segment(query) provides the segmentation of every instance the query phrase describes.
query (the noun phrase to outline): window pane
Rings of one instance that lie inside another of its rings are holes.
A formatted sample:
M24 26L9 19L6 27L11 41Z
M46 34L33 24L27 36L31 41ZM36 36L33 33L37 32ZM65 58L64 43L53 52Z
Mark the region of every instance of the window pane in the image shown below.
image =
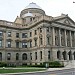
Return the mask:
M11 48L11 41L9 41L7 43L9 48L10 46Z
M32 32L30 32L30 37L32 37Z
M16 48L19 48L19 42L16 42Z
M19 60L19 55L20 54L16 53L16 60Z
M8 37L11 37L11 32L8 32Z
M27 38L27 33L22 33L22 38Z
M2 47L2 40L0 40L0 47Z
M4 35L3 34L1 30L0 32L0 36Z
M11 53L8 53L7 56L7 60L11 60Z
M27 42L22 42L22 48L27 48Z
M16 33L16 37L19 38L19 33Z

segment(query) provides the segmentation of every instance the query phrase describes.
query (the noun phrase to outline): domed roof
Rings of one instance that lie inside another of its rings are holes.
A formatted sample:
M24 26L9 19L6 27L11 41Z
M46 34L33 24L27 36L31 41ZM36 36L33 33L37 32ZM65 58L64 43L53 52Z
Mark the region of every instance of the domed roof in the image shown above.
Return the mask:
M29 12L25 14L25 18L26 17L28 16L33 17L33 14Z
M22 16L23 18L26 17L33 17L33 14L28 11L28 13L27 13Z
M23 18L27 16L30 16L35 15L33 16L37 15L36 16L45 15L45 11L43 10L42 9L42 8L35 3L34 4L33 2L29 4L25 9L21 11L20 16L21 17ZM28 13L29 10L30 13ZM37 13L38 13L39 14L37 14Z
M25 9L32 8L34 8L43 9L35 3L34 4L33 2L29 4Z

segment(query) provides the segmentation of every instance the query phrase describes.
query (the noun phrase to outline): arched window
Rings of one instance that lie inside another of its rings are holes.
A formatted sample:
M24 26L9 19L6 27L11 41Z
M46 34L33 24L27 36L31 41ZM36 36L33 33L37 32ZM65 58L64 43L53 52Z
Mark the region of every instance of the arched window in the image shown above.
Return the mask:
M75 59L75 52L73 53L74 57L74 61Z
M11 53L8 53L7 56L7 60L11 60Z
M27 54L25 53L23 53L22 58L22 60L27 60Z
M63 59L66 60L67 60L67 54L65 50L62 54L63 54Z
M60 59L61 59L61 52L59 51L57 51L57 58Z
M69 58L69 60L72 60L72 52L70 51L68 52Z
M2 61L2 53L0 51L0 61Z
M16 60L19 60L19 53L16 53Z

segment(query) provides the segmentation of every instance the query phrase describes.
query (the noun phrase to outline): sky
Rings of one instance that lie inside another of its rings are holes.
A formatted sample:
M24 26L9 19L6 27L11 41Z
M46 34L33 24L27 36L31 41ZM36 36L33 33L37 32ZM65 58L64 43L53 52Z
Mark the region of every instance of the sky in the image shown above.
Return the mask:
M54 17L59 16L63 13L64 14L68 14L68 15L71 19L75 21L75 3L73 3L73 1L75 2L75 0L4 0L0 0L0 20L4 20L14 22L17 16L19 16L21 11L27 6L29 5L29 3L33 2L40 6L45 12L47 16L48 15Z

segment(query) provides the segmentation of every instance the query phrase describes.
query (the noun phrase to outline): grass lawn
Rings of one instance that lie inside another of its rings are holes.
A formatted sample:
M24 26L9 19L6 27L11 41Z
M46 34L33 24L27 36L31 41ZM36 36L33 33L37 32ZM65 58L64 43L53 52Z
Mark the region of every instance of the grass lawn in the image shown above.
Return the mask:
M39 71L43 71L47 69L40 69L36 68L38 69L0 69L0 73L12 73L25 72L30 72Z

